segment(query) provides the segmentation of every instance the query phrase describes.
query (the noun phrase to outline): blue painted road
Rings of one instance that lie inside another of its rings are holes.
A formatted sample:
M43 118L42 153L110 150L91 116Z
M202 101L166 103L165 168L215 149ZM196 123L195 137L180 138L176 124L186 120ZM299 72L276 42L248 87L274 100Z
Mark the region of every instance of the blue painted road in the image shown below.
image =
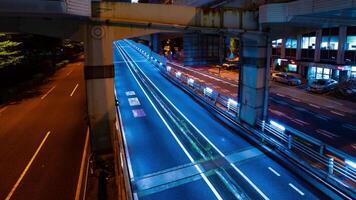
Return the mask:
M227 193L232 190L228 185L217 184L219 178L213 168L209 171L200 166L209 166L209 161L194 160L194 152L176 136L176 130L166 121L170 120L157 108L159 107L148 93L132 68L137 67L142 73L161 93L170 103L195 129L206 142L210 144L213 149L228 160L231 164L230 168L223 167L230 173L236 173L239 177L243 177L244 181L229 180L242 188L252 188L257 195L249 198L256 199L317 199L322 198L317 191L285 168L257 149L241 137L238 133L233 131L219 122L204 108L196 102L188 95L162 76L158 70L140 54L124 41L119 41L114 44L115 82L115 90L120 103L119 108L124 129L124 133L130 168L131 180L135 194L140 199L207 199L232 198Z

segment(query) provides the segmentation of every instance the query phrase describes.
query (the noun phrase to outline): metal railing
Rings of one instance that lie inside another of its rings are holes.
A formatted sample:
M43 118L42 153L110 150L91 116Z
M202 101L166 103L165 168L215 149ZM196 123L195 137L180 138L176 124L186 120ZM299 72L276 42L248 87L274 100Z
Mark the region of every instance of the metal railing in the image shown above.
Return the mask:
M259 119L254 127L248 127L249 131L252 129L253 136L263 143L275 147L284 152L287 152L287 156L292 157L296 161L316 173L318 177L347 193L346 198L351 196L351 199L355 197L356 181L356 160L355 158L312 137L307 134L287 126L283 125L272 120L266 122ZM239 124L242 124L239 119L239 114L240 106L238 102L215 91L205 84L198 81L193 77L167 65L164 57L157 54L144 45L126 40L130 45L139 52L160 70L162 74L183 88L198 96L217 110L225 115L223 116ZM246 123L242 125L246 128Z

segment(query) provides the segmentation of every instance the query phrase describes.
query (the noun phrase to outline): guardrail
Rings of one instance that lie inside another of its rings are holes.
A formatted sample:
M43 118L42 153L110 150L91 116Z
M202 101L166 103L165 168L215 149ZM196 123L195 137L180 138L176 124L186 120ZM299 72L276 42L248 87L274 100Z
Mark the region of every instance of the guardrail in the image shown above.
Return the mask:
M239 103L221 94L202 83L198 83L194 78L189 76L178 70L166 65L165 58L150 50L147 46L126 40L128 43L145 57L153 64L160 69L161 73L180 86L198 96L227 118L244 127L252 132L254 137L263 143L278 149L290 158L309 169L321 179L348 194L344 198L355 199L356 195L356 159L353 157L324 143L304 133L289 127L283 125L273 120L266 121L258 120L255 127L248 127L239 120Z
M117 107L116 114L116 120L115 124L116 128L116 134L113 135L114 151L116 167L116 171L117 177L116 181L119 193L118 196L119 199L123 199L130 200L134 199L133 197L131 181L130 177L130 173L128 165L128 159L127 161L128 155L127 148L124 142L123 128L121 118L122 120L121 115L119 110ZM115 94L115 100L117 99L116 95L116 91Z

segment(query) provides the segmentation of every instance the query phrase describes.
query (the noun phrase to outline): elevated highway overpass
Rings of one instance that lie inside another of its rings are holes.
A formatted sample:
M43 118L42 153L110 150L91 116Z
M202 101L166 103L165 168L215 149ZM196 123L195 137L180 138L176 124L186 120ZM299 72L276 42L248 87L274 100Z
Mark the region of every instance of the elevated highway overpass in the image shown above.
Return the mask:
M116 119L114 85L113 42L120 39L129 38L160 32L198 32L220 34L232 34L241 38L242 46L242 69L240 85L241 93L239 103L241 101L240 120L254 126L257 120L266 117L268 89L268 73L269 41L275 37L292 32L301 32L320 27L325 27L337 25L356 25L356 18L353 14L356 10L356 0L342 0L338 1L326 0L297 1L282 3L268 4L258 3L253 7L236 7L232 5L245 5L239 1L231 1L227 7L222 6L217 9L192 7L175 5L143 4L133 4L113 2L92 2L87 0L48 1L32 0L1 0L0 7L0 32L23 32L65 38L69 37L85 42L85 70L88 110L93 149L97 154L105 154L112 151L112 139L116 133L115 127Z

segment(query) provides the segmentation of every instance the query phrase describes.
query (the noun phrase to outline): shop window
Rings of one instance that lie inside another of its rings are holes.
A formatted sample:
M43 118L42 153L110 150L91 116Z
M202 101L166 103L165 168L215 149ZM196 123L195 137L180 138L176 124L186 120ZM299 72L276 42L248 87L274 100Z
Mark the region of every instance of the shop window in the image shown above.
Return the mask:
M324 68L323 73L323 79L329 79L331 74L331 70L332 69Z
M278 40L273 40L272 43L272 47L275 48L280 48L282 45L282 39L276 39Z
M356 79L356 66L352 66L351 69L351 78L352 78Z
M297 48L297 40L296 39L288 38L286 41L285 46L286 48L295 49Z
M315 36L311 36L309 37L302 37L302 49L315 49L315 44L316 38Z
M347 36L346 49L347 50L351 50L355 51L356 49L356 36Z
M337 50L338 48L338 36L323 36L321 42L321 50Z

